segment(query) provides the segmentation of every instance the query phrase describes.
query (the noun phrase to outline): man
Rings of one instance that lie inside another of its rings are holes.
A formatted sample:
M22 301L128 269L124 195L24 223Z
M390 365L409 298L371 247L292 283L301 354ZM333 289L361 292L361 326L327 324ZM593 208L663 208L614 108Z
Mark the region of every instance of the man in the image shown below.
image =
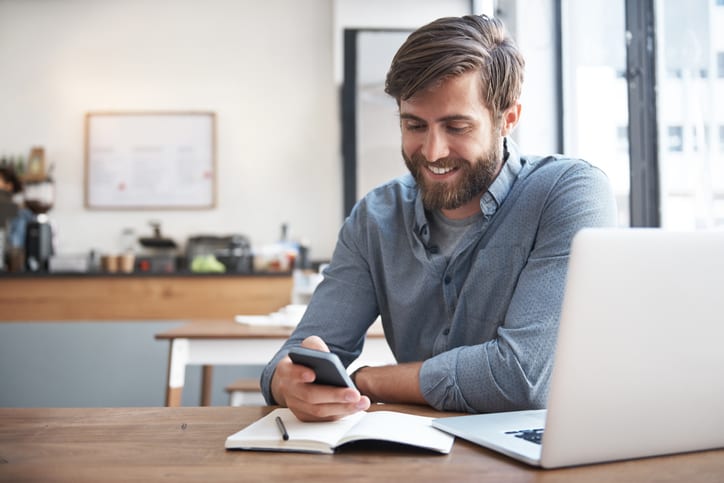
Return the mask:
M583 161L559 157L523 157L508 137L521 116L520 93L525 62L499 20L481 16L440 19L412 33L394 57L386 82L386 91L398 101L402 138L402 154L410 173L375 189L356 205L341 230L334 254L298 328L265 369L260 382L268 403L286 405L302 420L331 420L366 408L374 401L426 404L441 410L483 412L545 407L571 239L582 227L615 225L615 202L605 174ZM352 375L358 390L310 384L315 376L311 369L291 363L285 352L293 345L334 351L347 366L360 354L367 328L380 314L386 338L398 363L382 367L363 367Z

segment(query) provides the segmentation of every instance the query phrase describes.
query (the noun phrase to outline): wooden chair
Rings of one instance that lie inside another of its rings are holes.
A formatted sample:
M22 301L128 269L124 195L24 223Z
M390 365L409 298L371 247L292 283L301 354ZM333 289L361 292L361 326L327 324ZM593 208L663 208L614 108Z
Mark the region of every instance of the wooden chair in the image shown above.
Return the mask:
M265 402L261 393L258 379L246 378L237 380L226 386L225 390L229 395L229 402L230 406L254 406L265 405Z

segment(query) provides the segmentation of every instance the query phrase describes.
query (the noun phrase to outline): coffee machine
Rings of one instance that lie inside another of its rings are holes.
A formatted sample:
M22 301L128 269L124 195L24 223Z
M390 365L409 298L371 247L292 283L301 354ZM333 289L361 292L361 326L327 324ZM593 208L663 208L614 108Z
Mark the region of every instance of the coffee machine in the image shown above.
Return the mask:
M53 253L52 229L46 214L37 214L35 219L29 222L26 229L25 251L26 253L26 269L32 272L48 270L48 262Z
M25 247L25 268L30 272L47 271L50 257L54 254L53 239L53 230L47 214L54 204L54 186L50 177L41 180L26 182L25 187L25 205L34 213L34 219L29 221L26 228Z

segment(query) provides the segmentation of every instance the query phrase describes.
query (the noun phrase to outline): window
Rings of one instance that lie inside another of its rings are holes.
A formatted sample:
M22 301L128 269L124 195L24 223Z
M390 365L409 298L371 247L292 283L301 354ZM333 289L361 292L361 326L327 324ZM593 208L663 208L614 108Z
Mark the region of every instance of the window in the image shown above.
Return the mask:
M583 2L576 0L561 0L561 13L563 100L563 111L564 153L582 158L601 168L608 176L615 192L618 209L618 221L621 226L628 226L630 222L629 208L630 174L628 147L628 117L626 67L624 0L590 0Z
M629 148L629 143L628 138L629 134L627 125L620 125L616 127L617 137L616 135L617 143L617 152L624 155L627 155Z
M667 144L667 151L672 152L683 152L683 130L682 126L669 126L667 130L668 137Z
M564 152L589 160L608 173L616 193L620 225L658 226L675 229L687 229L724 225L724 129L724 44L724 7L724 0L608 0L577 1L561 0L561 33L562 55ZM631 68L633 82L621 76ZM629 108L636 114L629 120Z
M714 8L723 4L720 0L656 0L654 4L656 21L657 68L659 73L657 87L657 104L659 132L659 157L658 161L661 226L670 229L698 229L724 225L724 160L721 154L724 120L722 101L724 95L724 47L724 9ZM712 145L714 129L718 129L717 146ZM680 77L664 75L672 71L681 71ZM713 79L708 78L714 73L718 76Z

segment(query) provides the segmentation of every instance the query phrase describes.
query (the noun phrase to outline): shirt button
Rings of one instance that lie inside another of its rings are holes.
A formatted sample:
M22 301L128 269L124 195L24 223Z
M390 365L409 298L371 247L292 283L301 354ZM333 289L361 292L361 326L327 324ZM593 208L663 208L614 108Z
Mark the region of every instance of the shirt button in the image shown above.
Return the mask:
M445 276L444 280L444 284L447 285L451 282L451 277L449 276Z
M443 335L447 335L446 336L450 333L450 329L448 328L447 328L443 330Z

